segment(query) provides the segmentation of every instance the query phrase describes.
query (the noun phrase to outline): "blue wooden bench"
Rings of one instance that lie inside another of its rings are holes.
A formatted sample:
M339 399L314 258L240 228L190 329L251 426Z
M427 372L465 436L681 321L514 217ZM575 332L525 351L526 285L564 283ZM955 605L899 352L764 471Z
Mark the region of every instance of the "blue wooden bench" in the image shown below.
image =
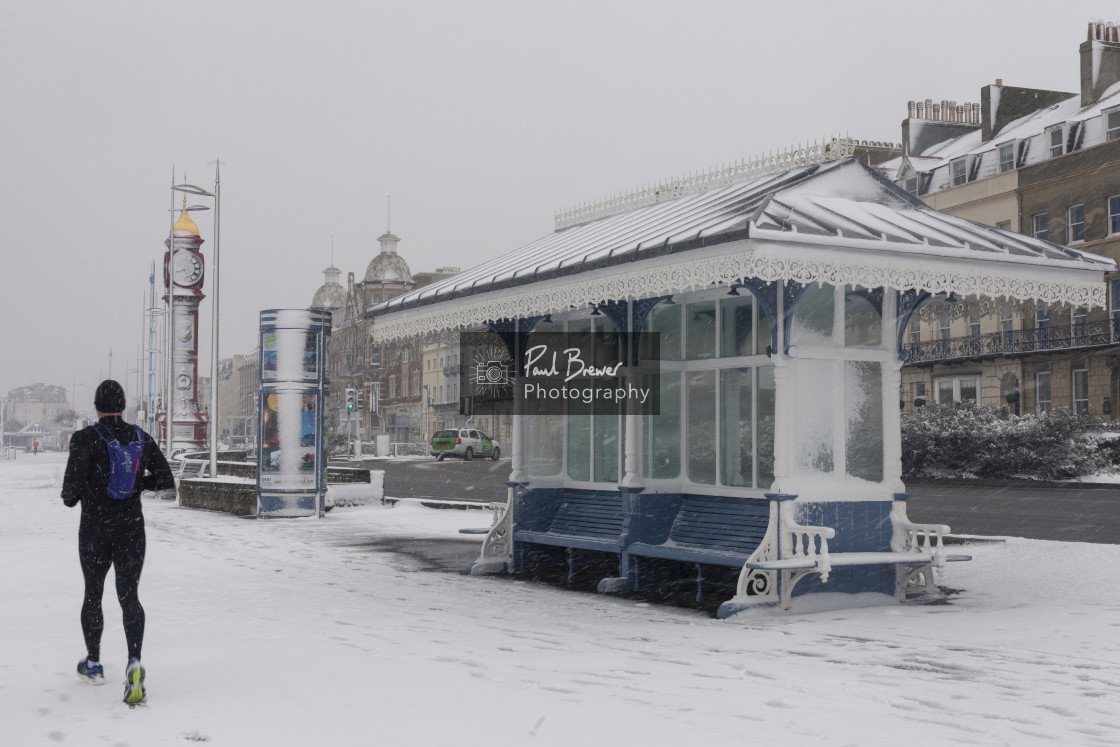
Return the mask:
M515 541L618 553L621 549L621 538L624 520L621 498L618 494L609 494L586 491L565 490L560 504L545 531L516 530L514 534Z
M766 536L752 555L744 564L735 598L726 604L732 613L737 606L748 605L752 602L779 603L785 610L790 608L793 590L799 581L816 573L826 583L833 568L860 566L893 566L895 570L895 589L898 600L902 603L914 593L932 593L936 591L932 573L942 570L947 562L968 561L972 556L946 553L943 538L951 531L947 525L919 524L908 521L905 508L909 494L896 494L890 510L891 535L890 550L829 552L828 540L836 538L836 531L833 527L800 525L792 512L796 496L767 494L771 501L769 525Z
M621 495L614 493L606 493L591 491L564 490L558 507L545 529L540 531L520 529L514 531L515 542L549 545L567 548L570 579L574 574L573 550L586 550L620 554L622 550L625 519Z
M683 495L666 540L660 543L632 542L625 549L635 588L638 582L639 567L638 558L643 557L695 564L697 573L697 601L702 597L703 587L701 564L741 568L765 537L769 520L769 504L766 500L738 497ZM656 494L641 496L645 500L656 500Z

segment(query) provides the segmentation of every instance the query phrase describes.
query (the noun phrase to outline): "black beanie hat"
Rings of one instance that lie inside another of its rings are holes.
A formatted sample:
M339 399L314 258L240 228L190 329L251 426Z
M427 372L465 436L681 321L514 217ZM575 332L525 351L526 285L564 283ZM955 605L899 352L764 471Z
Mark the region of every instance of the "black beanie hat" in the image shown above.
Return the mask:
M97 411L103 413L120 413L124 411L126 402L124 390L119 383L114 380L104 380L98 387L95 394L94 404Z

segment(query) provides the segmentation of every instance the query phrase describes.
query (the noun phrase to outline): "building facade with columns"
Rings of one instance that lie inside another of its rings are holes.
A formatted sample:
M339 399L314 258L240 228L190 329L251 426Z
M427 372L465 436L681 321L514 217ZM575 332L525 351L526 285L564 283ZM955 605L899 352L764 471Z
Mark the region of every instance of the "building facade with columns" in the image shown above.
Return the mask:
M1091 22L1079 50L1079 87L1073 91L1054 91L1005 85L1002 79L981 89L978 103L911 101L903 125L903 156L890 165L895 183L941 212L1115 259L1120 258L1120 24ZM1080 413L1116 420L1120 388L1120 274L1108 274L1108 304L1100 309L1028 299L946 296L921 308L904 334L909 363L904 369L900 403L908 411L925 402L971 402L1008 407L1019 414L1047 412L1061 406Z

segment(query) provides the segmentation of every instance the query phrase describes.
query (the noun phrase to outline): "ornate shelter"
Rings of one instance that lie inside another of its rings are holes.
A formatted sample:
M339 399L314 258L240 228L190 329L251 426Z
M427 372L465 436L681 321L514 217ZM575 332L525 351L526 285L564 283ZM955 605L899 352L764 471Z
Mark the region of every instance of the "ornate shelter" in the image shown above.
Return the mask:
M657 383L659 412L567 402L558 413L515 416L510 502L488 535L474 573L567 566L571 578L587 567L606 567L600 591L628 589L695 576L699 595L707 581L737 573L736 595L725 611L760 602L789 605L793 591L889 592L900 598L935 591L931 571L954 559L941 544L949 527L908 521L901 472L898 398L904 329L920 303L948 293L1103 305L1103 274L1116 268L1112 260L935 212L850 156L855 142L835 139L823 146L674 181L560 214L555 232L499 259L369 308L375 340L423 336L483 325L499 334L508 347L514 391L527 380L525 355L546 332L618 334L617 348L591 354L620 363L600 388ZM660 338L659 377L653 380L638 335L653 332Z

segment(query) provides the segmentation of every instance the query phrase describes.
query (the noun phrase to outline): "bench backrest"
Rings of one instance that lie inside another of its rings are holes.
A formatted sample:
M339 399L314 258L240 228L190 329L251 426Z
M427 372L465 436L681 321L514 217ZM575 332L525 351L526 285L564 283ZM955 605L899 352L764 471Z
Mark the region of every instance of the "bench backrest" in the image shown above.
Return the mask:
M559 507L548 529L549 533L604 538L616 538L621 535L624 517L620 495L616 493L610 494L587 492L565 491Z
M180 478L200 477L204 469L207 465L207 462L200 460L184 460L182 467L179 473Z
M669 540L677 544L713 550L750 554L760 544L766 533L769 519L769 501L717 496L696 496L684 495L682 499L680 509L670 531Z

